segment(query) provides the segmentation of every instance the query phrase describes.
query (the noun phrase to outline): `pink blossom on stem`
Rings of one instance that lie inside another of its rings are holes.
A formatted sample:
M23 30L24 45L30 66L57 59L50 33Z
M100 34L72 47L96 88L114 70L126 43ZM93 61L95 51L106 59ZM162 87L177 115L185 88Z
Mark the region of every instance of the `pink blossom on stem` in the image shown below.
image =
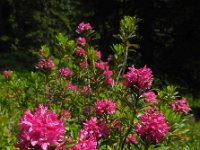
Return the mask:
M81 22L76 30L77 33L79 34L84 32L85 31L92 30L92 28L90 24L91 23L87 23Z
M105 80L105 83L110 86L112 86L113 82L113 79L111 78L109 78Z
M5 79L9 79L11 77L12 73L12 71L10 70L5 70L3 73L3 74L5 78Z
M114 102L110 100L106 99L104 100L98 99L96 103L95 102L96 112L97 114L101 114L105 113L110 115L114 113L116 108L116 106Z
M85 52L83 48L78 46L75 52L77 56L84 56L85 54Z
M60 71L59 72L62 77L66 77L71 76L73 75L73 71L72 71L68 68L62 68L58 70Z
M102 137L107 138L109 136L109 132L110 132L108 127L107 126L103 121L99 120L98 121L96 117L91 117L88 121L87 119L85 123L84 124L83 122L84 126L82 130L82 133L85 133L80 137L82 137L81 139L83 140L88 138L89 137L96 137L94 138L98 139Z
M101 51L95 51L96 53L97 59L100 60L102 56Z
M64 88L69 89L73 91L76 91L77 90L77 86L70 83L66 84L66 87Z
M159 143L161 139L165 137L170 128L169 127L167 123L163 114L164 113L159 113L154 109L150 109L146 111L145 110L145 114L139 117L139 120L137 124L136 122L136 127L135 131L139 134L140 138L141 138L147 142L147 143L156 142L154 143Z
M105 62L101 61L99 62L95 62L95 67L103 71L109 68L108 63L109 62Z
M128 137L126 139L125 144L131 145L132 144L136 144L137 142L137 141L136 137L132 135L128 135Z
M190 109L188 104L186 100L187 99L183 97L180 99L175 99L171 105L172 109L177 112L182 113L188 114L187 113L189 110Z
M156 101L156 96L154 92L153 91L149 91L144 93L143 92L142 97L144 97L144 101L147 102L151 102L155 103Z
M53 70L54 64L52 60L50 58L46 59L42 58L44 59L42 59L38 62L37 67L40 69L49 70Z
M63 142L65 133L65 128L63 123L63 119L57 119L58 117L55 111L47 111L47 108L42 105L39 105L38 109L37 107L34 114L32 114L29 110L25 111L25 113L20 119L20 125L19 123L20 132L18 136L20 140L17 145L20 149L25 149L32 148L40 150L47 150L49 146L56 145L58 145Z
M96 150L97 148L97 141L95 137L90 137L87 139L83 140L79 140L77 144L74 146L69 148L68 150Z
M78 37L76 40L77 44L84 46L85 46L86 42L86 39L83 37Z
M133 64L132 67L127 68L130 70L125 74L125 81L128 86L131 87L135 85L138 86L138 87L140 90L141 91L151 88L153 79L152 76L152 71L148 68L146 66L142 67L144 68L136 69Z
M108 78L107 79L111 77L113 73L112 71L107 69L108 70L104 70L103 75L106 77L104 78Z

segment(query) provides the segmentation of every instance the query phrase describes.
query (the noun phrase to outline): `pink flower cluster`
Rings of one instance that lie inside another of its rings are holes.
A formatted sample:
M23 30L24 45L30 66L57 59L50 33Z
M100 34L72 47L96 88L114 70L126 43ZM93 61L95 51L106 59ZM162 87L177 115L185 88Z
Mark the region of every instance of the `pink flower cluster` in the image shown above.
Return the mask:
M97 59L100 60L102 56L101 51L95 51Z
M79 47L77 47L75 52L77 56L84 56L85 54L85 52L83 48L78 46Z
M76 39L76 43L82 46L85 46L86 44L86 39L83 37L79 37Z
M62 77L66 77L71 76L73 75L73 71L72 71L68 68L62 68L58 70L60 71L59 72Z
M97 118L95 117L91 117L90 119L85 121L83 128L79 133L79 139L78 144L68 149L71 150L96 150L97 144L97 140L102 137L103 137L107 138L109 135L109 129L103 121L97 120Z
M136 125L136 129L135 130L139 135L142 139L149 143L153 142L158 143L159 143L162 138L165 137L170 128L169 127L167 123L163 114L164 113L159 113L155 111L157 110L150 109L145 112L145 114L139 117L139 121Z
M92 117L88 120L86 120L86 123L85 121L84 126L81 132L82 133L80 137L85 137L81 139L87 139L88 137L92 137L92 136L96 138L97 139L98 139L102 137L107 138L109 136L109 132L110 132L108 127L107 126L103 121L99 120L98 121L96 117Z
M3 74L5 78L5 79L9 79L11 77L12 73L12 71L10 70L5 70L3 73Z
M136 137L132 135L128 135L128 137L126 139L125 144L129 145L134 144L138 143L137 142L137 141Z
M40 104L38 108L37 107L34 114L33 115L28 109L25 113L24 116L21 117L19 127L21 131L20 132L18 136L20 140L18 144L17 145L20 149L24 149L33 148L40 150L47 150L49 146L56 145L58 145L63 142L65 133L65 129L62 118L61 120L57 119L58 117L54 111L51 112L47 111L47 108Z
M97 142L95 138L94 137L90 137L90 138L82 140L81 139L77 142L79 143L74 146L69 148L68 150L96 150L97 144Z
M96 108L96 112L97 114L101 114L105 113L110 115L114 113L116 108L116 106L114 102L110 100L107 99L103 100L98 99L95 105Z
M185 98L183 97L180 99L175 99L173 103L171 105L172 109L177 112L184 113L186 114L189 110L190 109L188 104Z
M52 70L54 66L54 64L52 60L50 58L46 59L42 58L44 59L42 59L38 62L37 66L39 69Z
M66 84L65 88L68 89L73 90L71 91L76 91L77 90L77 86L70 83Z
M153 79L152 76L152 71L148 68L146 66L142 67L144 68L136 69L133 64L132 67L127 68L130 70L125 74L125 81L128 86L131 87L135 85L141 90L139 91L141 91L151 88Z
M90 24L91 23L87 23L81 22L76 30L77 33L79 34L84 32L85 31L92 30L92 28Z
M156 101L156 96L154 92L153 91L149 91L144 93L143 92L142 97L144 97L144 101L146 102L150 102L155 103Z

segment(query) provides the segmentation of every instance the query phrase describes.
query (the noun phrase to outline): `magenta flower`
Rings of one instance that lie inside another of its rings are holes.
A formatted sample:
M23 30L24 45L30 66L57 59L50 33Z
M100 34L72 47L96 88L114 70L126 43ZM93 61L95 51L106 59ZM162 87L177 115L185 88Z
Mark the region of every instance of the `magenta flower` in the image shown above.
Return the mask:
M72 71L68 68L62 68L58 70L60 71L59 72L62 77L66 77L71 76L73 75L73 71Z
M90 24L91 23L87 23L81 22L76 30L77 33L79 34L84 32L85 31L92 30L92 28Z
M107 79L111 77L113 73L112 71L107 69L108 70L104 70L103 75L106 77L104 78L108 78Z
M42 59L38 62L37 67L40 69L49 70L53 70L54 65L53 61L49 58L47 59Z
M113 79L111 78L109 78L105 80L105 83L110 86L112 86L113 82Z
M159 113L155 111L157 110L152 109L148 109L150 110L145 111L145 114L139 117L139 121L140 122L136 123L136 127L135 131L139 134L140 138L141 138L147 142L147 143L156 142L154 143L159 143L161 139L165 137L170 128L169 127L167 123L163 114L164 113Z
M151 102L155 103L156 101L156 96L154 92L153 91L149 91L144 93L143 92L142 97L144 97L144 101L147 102Z
M10 70L5 70L3 73L3 74L5 78L5 79L9 79L11 77L12 73L12 71Z
M98 139L102 137L107 138L109 136L109 132L110 132L108 127L107 126L103 121L99 120L98 121L96 117L91 117L88 121L87 119L85 123L84 124L83 122L84 126L81 132L81 136L80 136L82 140L86 139L90 137L96 137L94 138Z
M82 140L80 140L77 142L79 143L74 146L69 148L68 150L96 150L97 148L97 142L96 138L92 137L90 137L90 138Z
M18 136L20 141L17 145L20 149L25 149L32 148L40 150L47 150L49 146L56 145L58 145L63 142L65 133L65 128L63 123L63 119L56 119L58 118L57 114L53 111L47 111L47 108L42 105L39 105L38 109L37 107L34 114L32 114L29 110L25 111L25 115L20 118L20 125L19 123L20 132Z
M140 90L141 91L151 88L153 79L152 76L152 71L148 68L146 66L142 67L144 68L136 69L133 64L132 67L127 68L130 70L125 74L125 81L128 86L131 87L135 85L138 86L138 87Z
M70 83L66 84L65 88L68 89L73 90L71 91L76 91L77 90L77 86Z
M173 103L171 105L172 109L177 112L182 113L188 114L187 113L189 110L190 109L188 104L186 100L187 99L183 97L180 99L175 99Z
M114 113L116 108L116 106L114 102L110 100L104 99L106 100L102 100L98 99L95 105L96 109L96 113L99 114L101 114L105 113L110 115Z
M100 60L102 56L101 51L95 51L96 53L97 59Z
M131 145L132 144L136 144L137 142L137 141L136 137L132 135L128 135L128 137L126 139L125 144Z
M85 52L83 48L78 46L75 52L77 56L84 56L85 54Z
M95 67L103 71L109 68L108 63L109 62L105 62L101 61L99 62L95 62Z
M85 46L86 42L86 39L83 37L78 37L76 40L77 44L84 46Z

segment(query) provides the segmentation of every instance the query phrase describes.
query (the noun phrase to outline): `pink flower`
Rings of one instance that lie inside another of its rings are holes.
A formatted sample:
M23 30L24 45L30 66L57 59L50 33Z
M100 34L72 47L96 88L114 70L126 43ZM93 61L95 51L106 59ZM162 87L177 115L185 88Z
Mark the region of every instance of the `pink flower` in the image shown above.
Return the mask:
M12 73L12 71L10 70L5 70L3 73L3 74L5 78L5 79L9 79L11 77Z
M109 78L112 76L113 72L107 69L108 70L104 70L103 75L106 76L104 77L108 79Z
M85 46L86 42L86 39L83 37L78 37L76 40L77 44L84 46Z
M114 113L116 108L116 107L115 103L110 100L104 99L106 100L99 100L101 99L97 100L96 104L95 105L96 109L96 113L98 114L102 114L105 113L110 115Z
M103 71L109 68L108 63L109 62L105 62L101 61L99 62L95 62L95 67Z
M88 121L87 119L85 123L84 124L83 122L84 126L82 130L81 136L79 137L82 137L81 140L84 140L90 137L96 137L94 138L98 139L102 137L107 138L109 135L109 129L106 124L102 121L101 120L97 120L97 118L95 117L91 117Z
M127 68L130 70L125 74L125 81L128 86L131 87L135 85L138 86L138 87L140 90L141 91L151 88L153 79L152 76L152 71L148 68L146 66L142 67L144 68L136 69L133 64L132 67Z
M71 76L73 75L73 71L69 70L71 69L66 68L62 68L58 70L60 71L59 72L62 77L66 77Z
M73 91L76 91L77 90L77 86L70 83L66 84L66 87L64 88L69 89Z
M62 119L58 120L57 118L58 118L57 114L53 111L47 111L47 108L42 105L39 105L38 109L37 107L34 114L32 114L29 110L25 111L25 115L20 118L20 125L19 123L20 132L18 136L20 140L18 144L16 145L21 149L25 149L32 148L40 150L47 150L49 146L55 145L59 145L64 140L65 130L64 124Z
M142 97L144 97L144 101L147 102L151 102L155 103L156 101L156 96L154 92L153 91L149 91L144 93L143 92Z
M112 86L113 82L113 79L111 78L107 78L109 79L106 79L105 83L110 86Z
M186 100L187 99L183 97L180 99L175 99L173 103L172 102L171 106L174 111L187 114L187 113L189 110L190 109L188 104Z
M92 30L92 28L90 24L91 23L86 23L85 26L85 30Z
M145 114L139 117L139 121L140 122L136 123L136 127L135 131L139 134L140 138L141 138L147 142L150 143L152 142L159 143L161 139L167 135L167 133L169 130L170 129L167 123L163 114L164 113L157 113L155 109L150 109L146 111L145 110Z
M42 59L38 62L37 66L39 69L52 70L53 70L54 65L53 61L49 58L47 59Z
M68 150L96 150L97 148L97 141L95 137L91 137L89 138L84 140L80 140L77 142L79 143L74 146L69 148Z
M82 68L87 68L89 65L87 61L83 61L85 62L81 62L80 65Z
M137 142L136 137L132 135L128 135L128 137L126 139L125 144L131 145L132 144L136 144Z
M87 23L81 22L76 30L77 33L79 34L84 32L85 31L92 30L92 28L90 24L91 23Z
M76 54L76 55L80 56L84 56L85 54L85 52L83 48L78 46L75 52Z
M96 53L97 59L100 60L102 56L101 51L95 51Z

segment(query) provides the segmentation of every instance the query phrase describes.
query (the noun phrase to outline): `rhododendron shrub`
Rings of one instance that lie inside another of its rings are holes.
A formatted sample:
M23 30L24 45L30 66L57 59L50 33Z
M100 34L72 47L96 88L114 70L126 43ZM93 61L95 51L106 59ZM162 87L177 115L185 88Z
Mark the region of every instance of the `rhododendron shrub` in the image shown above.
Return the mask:
M80 23L76 29L77 37L73 41L66 35L61 33L56 36L57 42L55 45L47 46L42 46L38 53L39 61L35 64L36 70L29 74L27 78L23 78L19 76L13 71L12 78L9 78L9 73L4 73L6 86L5 93L9 93L3 97L11 103L15 103L20 108L16 118L21 118L19 122L18 129L19 129L16 143L18 148L23 149L30 149L83 150L108 149L147 149L173 146L173 141L184 142L183 139L187 139L186 134L187 129L185 123L190 116L188 111L190 110L185 98L180 98L176 90L173 86L169 86L161 88L153 85L155 84L153 72L148 65L139 66L136 64L129 64L128 52L139 47L136 43L131 43L136 36L138 18L126 16L121 20L119 34L114 36L122 43L112 44L113 56L109 55L107 59L102 60L101 52L96 45L92 44L96 42L95 32L90 23ZM36 108L34 114L29 110L33 110Z

